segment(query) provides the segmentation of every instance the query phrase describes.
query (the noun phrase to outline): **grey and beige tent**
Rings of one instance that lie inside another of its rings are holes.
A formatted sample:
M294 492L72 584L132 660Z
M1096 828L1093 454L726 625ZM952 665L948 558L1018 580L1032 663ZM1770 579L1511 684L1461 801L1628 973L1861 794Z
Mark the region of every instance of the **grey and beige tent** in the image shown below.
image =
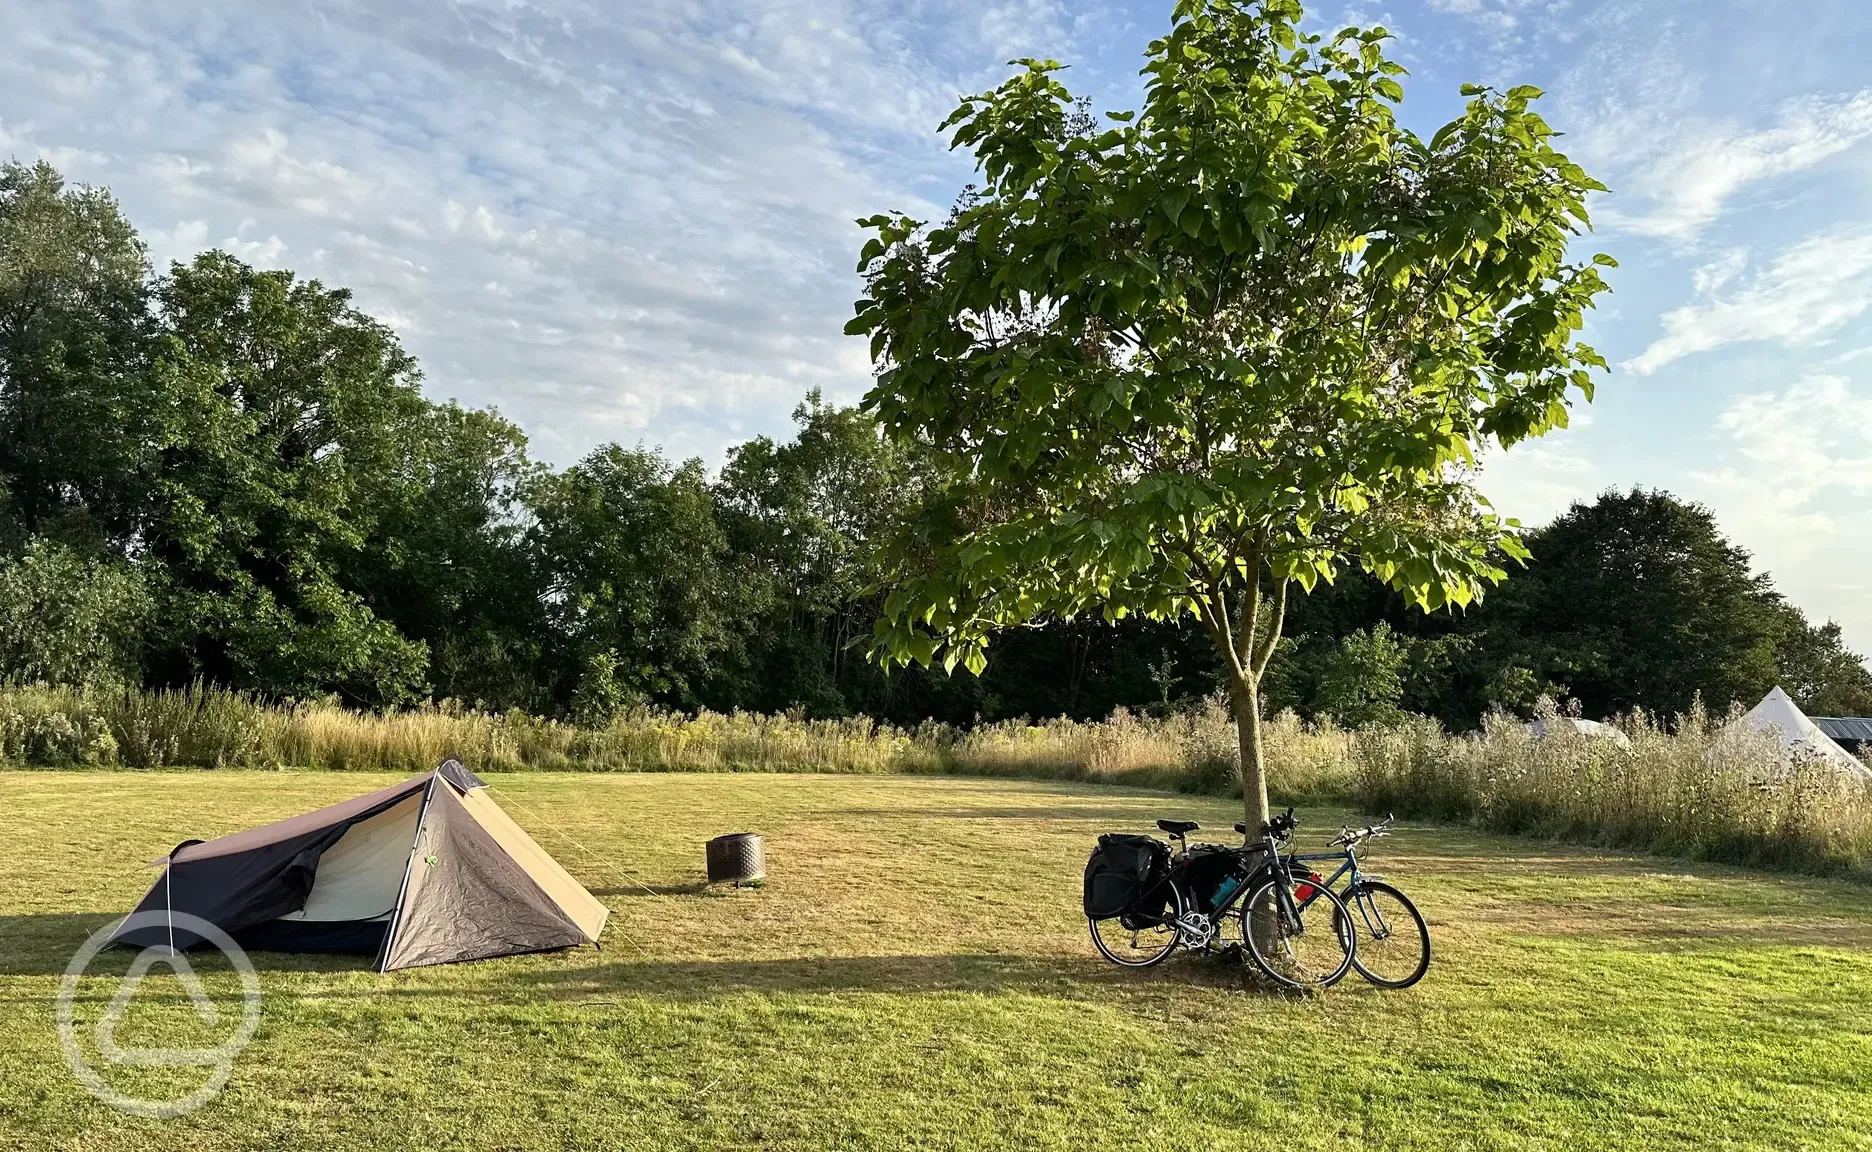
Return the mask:
M564 948L598 941L608 911L490 799L483 782L453 759L436 769L388 788L313 812L211 841L186 841L171 852L160 877L134 912L191 914L214 924L251 951L374 953L380 971ZM171 943L185 949L199 938L171 925L123 931L112 942L144 947Z

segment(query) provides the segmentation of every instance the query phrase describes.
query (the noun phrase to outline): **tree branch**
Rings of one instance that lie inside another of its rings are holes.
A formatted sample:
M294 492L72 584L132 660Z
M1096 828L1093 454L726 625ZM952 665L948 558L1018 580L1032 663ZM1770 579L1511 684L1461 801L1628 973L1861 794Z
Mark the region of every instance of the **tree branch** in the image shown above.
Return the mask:
M1283 625L1289 581L1284 578L1277 582L1274 593L1269 625L1264 636L1260 638L1249 662L1249 672L1258 680L1265 672L1278 645Z
M1196 599L1203 609L1202 618L1225 662L1225 667L1230 676L1231 687L1245 681L1246 671L1236 653L1236 646L1231 632L1225 592L1221 587L1213 587Z
M1234 638L1236 647L1234 654L1236 662L1247 674L1252 675L1252 654L1255 649L1261 599L1259 576L1261 564L1261 553L1258 545L1246 554L1248 589L1242 600Z

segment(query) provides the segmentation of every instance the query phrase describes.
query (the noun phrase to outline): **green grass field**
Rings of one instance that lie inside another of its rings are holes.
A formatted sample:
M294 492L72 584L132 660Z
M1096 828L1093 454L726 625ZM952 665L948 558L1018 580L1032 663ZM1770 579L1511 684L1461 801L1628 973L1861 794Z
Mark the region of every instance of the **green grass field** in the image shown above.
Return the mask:
M615 911L603 948L377 975L356 959L257 955L265 1004L260 1028L221 1096L185 1119L138 1119L96 1104L68 1071L54 1032L54 995L67 960L87 934L126 910L156 874L139 868L184 837L210 837L374 789L392 778L352 774L0 772L0 1149L322 1149L1409 1148L1872 1148L1872 891L1860 886L1565 848L1447 829L1413 828L1378 844L1371 866L1417 896L1436 933L1437 964L1417 989L1383 994L1351 979L1319 998L1277 996L1213 961L1181 957L1145 974L1112 969L1092 954L1078 910L1080 870L1095 834L1183 814L1224 830L1237 813L1222 802L1089 786L946 778L795 776L496 776L495 797ZM125 1043L215 1043L168 975L147 982L122 1031ZM701 841L739 829L766 835L771 882L759 890L700 891ZM96 1019L130 956L107 952L81 987L80 1021ZM198 1083L204 1071L113 1069L110 1082L129 1088ZM1320 844L1345 813L1304 810L1300 844ZM236 988L231 973L202 962L217 999Z

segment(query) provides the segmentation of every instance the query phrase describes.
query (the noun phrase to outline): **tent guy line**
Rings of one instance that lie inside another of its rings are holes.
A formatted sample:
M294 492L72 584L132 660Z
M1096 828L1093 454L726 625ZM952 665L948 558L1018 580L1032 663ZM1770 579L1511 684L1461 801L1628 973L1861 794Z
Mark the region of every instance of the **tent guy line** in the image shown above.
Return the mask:
M508 790L488 784L488 791L497 793L505 805L510 806L539 823L565 842L637 887L642 888L646 894L673 907L675 903L667 895L658 892L642 880L640 875L620 862L616 858L601 854L591 849L564 831L558 824L544 819L535 811L518 802Z
M636 874L613 858L599 854L565 832L557 823L544 819L536 812L515 800L509 791L490 784L486 786L490 792L497 792L503 804L513 808L601 865L610 868L614 874L624 877L629 883L641 888L651 897L674 904L668 897L655 891ZM612 932L642 955L648 957L652 953L614 923Z

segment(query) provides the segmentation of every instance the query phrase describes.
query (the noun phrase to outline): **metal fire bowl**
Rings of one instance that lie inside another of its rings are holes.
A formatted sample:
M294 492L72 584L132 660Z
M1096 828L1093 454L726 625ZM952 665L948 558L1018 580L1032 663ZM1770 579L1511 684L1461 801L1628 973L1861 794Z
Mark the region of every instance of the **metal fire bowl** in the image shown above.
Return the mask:
M706 863L708 882L713 883L742 883L764 879L764 845L760 836L752 833L736 833L717 837L706 842Z

